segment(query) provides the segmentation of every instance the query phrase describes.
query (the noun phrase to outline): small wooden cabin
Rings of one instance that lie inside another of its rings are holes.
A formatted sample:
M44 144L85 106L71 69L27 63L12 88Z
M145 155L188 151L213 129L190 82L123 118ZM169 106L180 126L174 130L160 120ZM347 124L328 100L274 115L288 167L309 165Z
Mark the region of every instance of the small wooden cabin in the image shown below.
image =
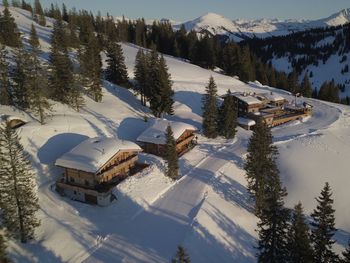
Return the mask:
M113 186L118 182L124 179L135 165L138 158L138 153L143 150L136 144L132 142L119 140L112 138L92 138L83 142L56 160L55 165L64 168L63 178L56 183L57 190L63 194L73 199L84 202L106 206L113 200L112 191Z
M163 119L158 119L154 120L150 127L143 132L136 140L142 144L143 150L148 153L160 156L164 156L166 149L166 130L169 124L170 125L174 134L174 137L176 141L176 145L177 153L181 155L188 151L192 145L196 144L195 133L197 129L193 126L185 123L179 122L170 121Z

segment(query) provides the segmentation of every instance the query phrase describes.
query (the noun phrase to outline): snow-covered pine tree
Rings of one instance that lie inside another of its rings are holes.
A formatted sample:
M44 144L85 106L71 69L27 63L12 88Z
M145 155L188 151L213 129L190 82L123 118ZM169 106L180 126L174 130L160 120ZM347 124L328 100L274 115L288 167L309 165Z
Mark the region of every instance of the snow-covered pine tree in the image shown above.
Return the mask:
M12 99L11 87L9 77L9 65L7 60L8 58L8 53L4 46L0 44L0 104L3 105L11 105L13 104Z
M74 74L74 81L72 86L70 102L70 106L78 112L79 112L81 108L85 106L85 101L83 96L84 92L82 84L81 75L79 74Z
M19 239L24 243L34 238L34 234L35 228L39 226L40 222L36 217L36 213L39 209L36 180L34 171L28 157L21 144L16 130L11 129L9 125L4 126L6 127L0 127L0 155L2 160L2 164L0 168L0 207L2 211L2 221L4 226L11 235Z
M326 182L324 187L321 192L320 196L316 198L317 202L317 206L311 215L312 219L311 226L312 224L312 232L311 239L313 244L314 252L314 258L315 262L328 263L337 262L338 256L334 252L332 248L335 241L333 238L334 235L337 230L335 227L335 219L334 215L335 211L333 208L333 203L332 194L330 186L328 182Z
M178 164L178 155L176 149L176 142L174 138L173 132L170 125L169 124L166 130L166 147L165 158L167 165L166 171L166 175L174 180L176 180L178 176L179 165Z
M276 170L275 160L278 154L277 149L272 143L272 137L270 129L267 126L262 120L258 120L256 124L252 135L249 140L248 147L248 154L246 160L245 167L246 175L248 183L248 190L251 195L255 200L255 211L258 215L263 205L263 200L261 195L264 193L264 189L271 176L271 169Z
M209 138L216 138L218 135L218 105L217 87L215 83L214 79L211 75L209 82L206 88L206 93L203 98L203 107L202 105L203 113L203 123L202 123L204 135Z
M12 16L8 8L9 7L5 7L3 13L3 15L0 15L0 26L1 24L0 31L0 42L5 45L7 46L16 47L20 47L22 44L20 37L20 34L16 25L15 20Z
M175 263L191 263L190 258L186 251L182 246L178 246L175 258L170 262Z
M288 242L289 258L288 262L293 263L298 263L302 262L307 263L313 263L313 251L311 245L310 236L310 232L303 210L302 204L300 202L294 207L294 211L292 216L291 223L288 233Z
M49 79L50 93L53 99L58 101L62 103L69 104L72 87L73 79L73 66L71 61L69 57L66 39L65 30L62 20L58 19L54 24L54 26L51 38L51 50L49 59L50 63L50 75Z
M47 88L48 84L47 79L47 70L42 66L40 61L38 57L40 52L39 48L40 44L36 32L35 28L32 24L32 27L29 42L31 46L30 50L28 53L28 62L25 64L27 67L24 86L27 93L29 107L38 117L39 115L39 120L42 125L44 124L48 114L51 110L51 105L48 100L48 92Z
M305 97L311 97L312 95L313 90L307 73L305 73L304 78L301 84L301 94Z
M78 56L80 64L82 76L83 76L83 81L84 85L88 88L88 92L91 97L97 102L101 102L102 100L101 75L102 61L101 63L100 49L97 38L92 31L88 35L87 43L80 48Z
M8 257L6 251L6 242L4 237L2 233L0 231L0 262L3 263L9 263L11 262Z
M342 256L343 256L340 262L343 263L350 263L350 239L348 242L348 245L345 251L343 251Z
M237 124L237 108L236 106L230 90L228 90L223 102L219 110L219 127L220 135L224 136L227 139L232 139L235 137Z
M127 69L125 64L125 60L122 49L120 44L116 42L112 42L108 45L107 52L107 67L105 72L107 80L115 84L128 87L128 78Z
M161 112L162 116L165 113L171 115L175 114L174 113L173 106L174 101L173 100L174 91L172 90L172 86L171 75L169 74L165 59L164 58L162 54L160 57L158 67L159 65L159 74L161 86L161 92L160 90L161 96Z

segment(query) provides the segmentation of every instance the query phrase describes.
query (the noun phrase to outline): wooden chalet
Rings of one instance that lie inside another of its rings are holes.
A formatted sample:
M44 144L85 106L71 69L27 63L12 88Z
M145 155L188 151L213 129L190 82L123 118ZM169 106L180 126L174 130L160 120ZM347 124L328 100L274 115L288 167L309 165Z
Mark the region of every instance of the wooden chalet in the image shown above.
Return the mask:
M143 150L136 144L132 142L119 140L112 138L91 138L83 142L56 160L55 165L64 168L63 178L56 183L56 188L58 192L71 198L72 199L102 206L107 206L114 198L112 191L113 187L120 181L124 179L135 165L138 159L138 153Z
M179 122L170 121L163 119L158 119L153 121L152 125L141 134L136 140L141 144L144 151L148 153L160 156L164 156L166 149L166 130L169 124L171 126L176 143L177 154L181 155L190 150L192 146L196 144L196 138L195 133L197 129L193 126L185 123Z
M238 111L238 115L242 116L246 114L251 113L259 112L260 109L264 107L264 103L260 100L254 96L247 93L232 93L232 95L234 99L237 106Z

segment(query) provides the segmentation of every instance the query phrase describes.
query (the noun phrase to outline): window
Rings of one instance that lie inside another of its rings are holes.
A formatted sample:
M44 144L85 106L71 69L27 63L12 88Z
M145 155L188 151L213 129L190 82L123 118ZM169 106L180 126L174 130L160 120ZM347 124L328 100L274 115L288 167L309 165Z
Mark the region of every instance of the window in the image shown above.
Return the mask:
M70 182L74 183L75 181L76 180L72 177L70 177Z
M85 182L84 180L85 186L89 186L90 185L89 181L85 180Z

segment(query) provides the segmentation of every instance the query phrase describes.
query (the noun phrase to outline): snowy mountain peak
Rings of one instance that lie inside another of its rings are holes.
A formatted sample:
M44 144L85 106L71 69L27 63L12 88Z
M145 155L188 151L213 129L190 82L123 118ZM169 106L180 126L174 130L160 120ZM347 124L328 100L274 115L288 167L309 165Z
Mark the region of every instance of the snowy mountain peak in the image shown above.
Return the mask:
M312 21L306 20L300 20L290 19L286 20L270 19L265 18L253 20L247 20L243 19L231 20L219 14L213 13L208 13L196 19L183 23L187 31L194 30L201 33L208 32L214 35L225 35L236 41L240 41L246 38L259 37L263 38L271 36L275 36L286 35L295 32L319 27L334 26L342 25L350 22L350 8L341 11L326 18ZM175 28L179 28L181 26L176 24Z
M342 25L350 22L350 8L346 9L344 9L339 12L332 15L324 20L324 21L327 25L332 26Z
M206 31L212 34L224 34L227 32L233 32L237 30L237 27L233 21L221 15L214 13L211 13L211 12L193 20L187 22L183 24L188 31L193 30L200 32Z

